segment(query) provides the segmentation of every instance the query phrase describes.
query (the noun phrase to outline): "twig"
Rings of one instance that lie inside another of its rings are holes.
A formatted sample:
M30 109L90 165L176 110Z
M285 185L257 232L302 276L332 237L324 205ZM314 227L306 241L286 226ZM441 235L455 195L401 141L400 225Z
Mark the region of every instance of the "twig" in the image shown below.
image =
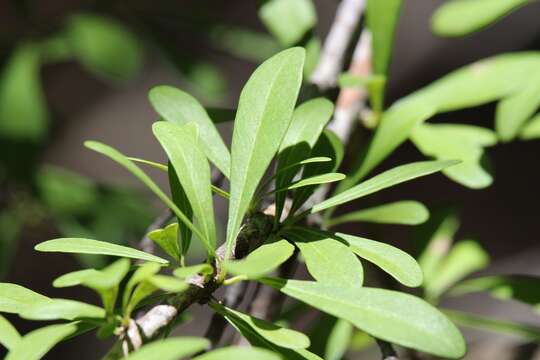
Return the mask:
M393 347L390 343L380 339L376 339L377 344L379 347L381 352L382 358L382 360L399 360L399 358L396 352Z

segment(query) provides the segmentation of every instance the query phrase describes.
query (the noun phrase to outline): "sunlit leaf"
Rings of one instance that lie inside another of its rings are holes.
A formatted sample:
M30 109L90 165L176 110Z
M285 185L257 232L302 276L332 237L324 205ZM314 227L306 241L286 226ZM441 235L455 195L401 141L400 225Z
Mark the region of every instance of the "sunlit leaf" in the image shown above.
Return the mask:
M252 75L244 87L240 96L233 134L231 161L231 196L229 204L229 215L226 241L227 247L226 258L230 255L232 244L237 235L240 225L259 182L278 149L279 145L289 126L301 83L304 58L304 50L300 48L292 48L279 53L262 64Z
M279 360L282 358L280 356L270 351L263 349L252 347L249 348L245 347L233 346L218 349L193 358L193 360L224 360L239 359L262 360Z
M31 320L54 320L59 319L68 320L72 320L80 318L104 318L106 313L104 309L93 305L73 300L63 299L47 299L33 304L24 309L19 315L24 318Z
M60 238L43 242L35 246L35 250L43 252L79 253L86 254L97 254L124 257L156 262L164 264L168 264L168 261L157 256L135 249L119 245L95 240L79 238Z
M227 177L229 177L230 171L230 154L215 126L206 111L198 101L190 95L179 89L169 86L157 86L152 89L149 94L150 101L156 112L166 120L179 125L185 125L191 122L197 123L200 132L199 143L202 149L210 161Z
M346 234L340 233L335 233L338 237L344 239L349 245L352 250L359 256L373 263L392 276L397 280L403 284L410 287L417 287L421 285L423 280L423 276L421 268L413 257L401 250L388 244Z
M150 277L159 272L161 266L157 263L147 262L138 267L131 276L125 287L122 300L122 308L125 310L132 292L136 285L146 280Z
M361 287L346 287L327 283L293 280L272 279L266 278L264 282L289 296L297 299L327 313L351 322L355 326L373 336L399 345L439 356L451 358L461 358L465 353L466 349L464 339L458 330L443 314L426 302L414 296L400 292L382 289Z
M321 42L319 38L315 36L311 37L304 46L306 51L306 56L303 74L305 79L309 79L319 62L320 55L321 49Z
M340 181L346 178L345 174L337 173L327 173L325 174L317 175L307 178L299 180L290 184L286 189L280 190L276 190L276 192L280 192L286 190L291 190L300 188L308 186L325 184Z
M195 337L182 337L174 338L174 337L153 342L144 346L138 350L131 353L124 359L129 360L146 360L155 358L159 358L161 360L175 360L193 355L209 347L210 343L207 339Z
M192 266L185 267L181 267L174 270L173 275L180 278L185 279L197 274L209 275L213 273L213 269L211 265L207 264L201 264Z
M180 292L187 289L190 286L186 282L175 277L162 275L154 275L150 277L146 280L155 286L160 289L169 292Z
M7 283L0 283L0 312L15 313L19 313L23 311L34 303L49 299L49 298L17 284Z
M346 352L349 346L354 328L351 323L342 319L337 319L337 320L329 336L325 351L325 360L338 360L342 359Z
M348 246L330 234L309 228L298 227L294 227L283 231L283 235L295 243L299 249L306 263L307 268L309 272L317 281L330 283L345 287L354 287L361 286L363 282L363 269L361 263Z
M339 217L334 218L328 222L327 226L333 226L348 222L366 222L386 224L417 225L426 221L429 216L429 211L421 202L404 200L385 204L370 208L348 213Z
M8 350L14 347L16 343L20 341L21 337L19 333L8 320L4 317L0 315L0 345L4 346Z
M262 5L259 10L259 16L261 20L275 38L280 42L282 46L287 47L295 44L300 41L304 34L314 26L317 20L315 8L311 0L269 0Z
M271 36L267 34L254 31L246 28L234 27L229 27L219 26L214 29L211 34L212 45L229 53L236 57L258 63L261 62L277 53L281 49L281 45ZM257 51L253 51L256 47Z

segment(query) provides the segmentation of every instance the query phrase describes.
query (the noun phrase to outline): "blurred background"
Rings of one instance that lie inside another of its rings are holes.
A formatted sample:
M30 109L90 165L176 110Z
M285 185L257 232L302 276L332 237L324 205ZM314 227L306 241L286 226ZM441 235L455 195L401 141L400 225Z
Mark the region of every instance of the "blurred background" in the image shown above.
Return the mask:
M205 0L115 1L52 0L46 1L0 0L0 280L17 283L51 296L88 299L95 295L81 288L55 289L50 282L61 274L83 266L103 266L108 259L62 255L38 254L32 250L36 243L56 237L81 236L119 243L137 243L150 223L164 209L129 174L108 160L84 148L83 141L93 139L112 145L128 155L163 162L166 158L151 132L151 124L158 118L147 100L148 90L157 84L175 85L193 94L204 104L218 109L234 109L242 86L258 63L278 50L279 46L267 33L257 14L257 2L252 0L220 1ZM537 159L540 152L540 141L502 143L488 151L495 177L494 185L484 190L467 189L439 175L405 184L367 199L365 205L407 198L418 200L435 209L452 205L462 221L457 237L474 236L491 255L491 265L485 272L501 270L540 275L538 234L540 193L536 189L540 181ZM389 77L388 104L461 66L482 58L505 52L540 49L540 2L524 7L487 29L465 38L445 39L434 36L430 29L430 17L442 0L405 0L398 28L394 54ZM496 301L477 295L452 302L452 306L471 309L480 313L540 325L540 319L524 306L501 307ZM52 359L96 359L107 350L108 343L98 342L92 334L61 345L47 356ZM516 339L472 333L472 338L479 346L467 357L471 359L505 359L501 349ZM434 121L449 121L493 128L494 106L488 106L438 116ZM316 5L318 23L314 31L323 41L332 22L338 0L317 0ZM377 238L409 249L413 232L393 225L377 229ZM383 166L387 167L423 158L413 146L406 144L398 149ZM166 176L150 169L148 173L164 188L168 189ZM10 317L23 334L36 325ZM353 226L355 233L368 235L373 229ZM219 125L226 139L230 136L230 124Z

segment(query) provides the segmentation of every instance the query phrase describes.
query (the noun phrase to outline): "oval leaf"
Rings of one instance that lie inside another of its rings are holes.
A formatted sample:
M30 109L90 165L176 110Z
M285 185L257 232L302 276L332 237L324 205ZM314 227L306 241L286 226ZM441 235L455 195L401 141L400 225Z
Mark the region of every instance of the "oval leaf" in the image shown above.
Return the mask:
M7 283L0 283L0 312L13 313L19 313L23 311L34 303L49 299L49 298L17 284Z
M351 222L366 222L386 224L417 225L426 221L429 217L429 211L422 203L415 201L399 201L349 213L345 215L332 219L328 224L328 226L333 226L344 223Z

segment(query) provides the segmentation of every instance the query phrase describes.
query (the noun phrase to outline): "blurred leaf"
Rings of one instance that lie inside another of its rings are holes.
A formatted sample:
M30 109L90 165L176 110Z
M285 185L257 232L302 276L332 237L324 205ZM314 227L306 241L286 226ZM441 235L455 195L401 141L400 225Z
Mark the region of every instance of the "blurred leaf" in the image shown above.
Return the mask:
M193 358L193 360L224 360L239 359L262 360L279 360L282 358L280 356L270 351L263 349L253 347L249 348L237 346L230 346L215 350Z
M124 312L124 317L128 318L139 303L156 291L158 290L158 287L151 283L147 278L139 283L135 288L133 292L130 297Z
M184 214L167 196L155 183L154 181L129 159L115 149L102 143L91 141L86 141L84 146L108 157L125 168L141 181L164 203L173 211L175 215L199 237L204 238L200 231L194 227L190 220Z
M269 58L278 52L281 48L280 44L270 36L264 33L258 32L245 28L230 26L222 26L214 29L211 33L211 39L212 45L229 53L236 57L254 62L259 63ZM257 51L252 50L257 49Z
M365 332L360 330L356 330L353 334L351 339L350 342L350 349L353 351L361 351L374 344L374 339L366 333Z
M28 333L11 348L4 360L38 360L43 358L55 345L63 340L77 331L77 327L76 323L51 325L37 329Z
M512 335L532 341L537 342L540 338L540 328L532 325L520 324L513 322L484 317L473 314L452 310L445 309L444 312L452 321L461 326L499 333Z
M309 157L312 149L332 115L334 107L330 101L324 98L316 98L302 104L295 109L290 125L281 143L277 159L276 176L275 185L277 189L286 189L300 168L295 167L290 168L291 165L299 162ZM276 220L280 219L287 192L276 193Z
M200 132L199 143L202 149L210 161L228 178L230 174L230 154L219 133L206 111L196 99L182 90L169 86L158 86L149 91L149 99L156 112L166 120L179 125L185 125L192 122L197 124Z
M487 266L489 259L488 255L476 241L470 240L464 240L457 242L448 254L436 269L432 276L426 279L424 283L427 297L431 299L436 299L453 285L457 282L471 273L482 269Z
M181 256L178 241L178 223L174 223L169 225L162 229L157 229L150 232L147 236L153 241L161 247L167 254L175 259L179 260Z
M520 136L521 140L527 140L536 139L540 137L540 114L536 114L523 128L521 131Z
M106 313L104 309L93 305L73 300L65 299L46 299L32 304L18 314L23 318L31 320L55 320L59 319L68 320L72 320L80 318L104 318Z
M315 8L311 0L268 0L259 8L259 17L272 35L280 42L283 47L288 47L294 45L300 41L306 32L314 26L317 20Z
M1 228L0 237L0 280L8 272L15 257L15 253L17 246L17 240L23 225L23 221L17 210L8 208L1 212L0 213L0 230Z
M399 345L443 357L454 358L461 358L465 353L466 347L462 336L457 328L438 310L421 299L411 295L395 291L374 288L358 287L345 287L328 283L306 281L265 278L262 281L289 296L304 302L322 311L351 322L355 326L373 336Z
M32 44L22 44L17 47L7 62L0 77L0 137L17 140L39 142L47 135L48 119L48 113L44 96L41 86L40 73L40 59L39 48Z
M429 175L451 166L458 164L460 162L453 160L445 161L428 161L416 162L402 165L386 171L345 191L331 197L316 205L311 209L311 213L315 213L326 209L340 205L371 194L392 186L424 176Z
M20 341L21 337L17 330L13 326L6 318L0 315L0 345L2 345L8 350L14 347L16 343Z
M342 319L338 319L333 327L329 337L328 342L326 346L325 356L325 360L338 360L342 359L346 352L349 346L354 328L351 323Z
M151 284L162 290L169 292L180 292L185 290L190 286L186 282L175 277L168 276L162 275L153 275L147 279Z
M67 38L64 34L57 34L50 36L44 40L39 44L41 61L45 64L55 63L70 60L73 56L72 50Z
M206 349L210 346L210 342L206 339L197 337L175 337L156 341L145 345L141 348L129 354L125 359L128 360L146 360L150 359L171 360L188 357Z
M299 249L306 263L307 268L312 277L318 281L337 285L349 288L361 286L363 282L364 275L361 263L348 246L330 234L310 228L296 227L284 229L283 235L295 243Z
M109 18L88 13L69 16L67 23L67 36L74 55L88 70L99 76L112 80L126 80L133 77L139 73L143 64L143 51L137 38L125 27L121 23Z
M465 186L475 189L483 188L491 185L493 180L490 174L482 167L481 163L484 150L482 146L477 143L483 140L480 137L486 138L490 136L493 140L490 144L496 142L496 137L494 133L487 129L468 125L452 124L419 124L412 133L411 139L423 154L428 156L432 156L439 160L456 159L461 161L461 163L451 167L442 170L444 174L453 180ZM478 140L472 140L477 136L479 136Z
M368 0L367 5L367 25L372 34L373 40L372 39L374 73L379 74L386 75L390 61L393 47L395 30L398 22L401 8L402 0Z
M497 21L509 13L532 1L530 0L449 0L436 10L432 18L432 29L437 35L444 36L463 36L479 30Z
M228 272L237 275L244 275L250 278L256 278L269 273L287 260L294 253L294 246L289 243L285 240L280 240L264 244L253 251L244 259L233 261L228 261L225 266Z
M0 283L0 312L13 313L20 313L33 304L37 302L50 299L49 298L17 284L7 283Z
M45 165L39 169L37 176L36 183L41 196L46 205L54 212L61 215L72 215L74 216L83 215L93 210L94 206L97 205L99 195L97 187L90 179L60 167L49 165Z
M307 336L299 332L279 326L271 322L254 317L220 305L216 303L214 303L210 306L229 321L235 323L237 317L246 324L259 335L268 341L278 346L290 349L303 349L309 347L310 341Z
M35 250L43 252L79 253L88 254L98 254L122 257L152 261L164 264L168 264L168 261L154 255L138 250L124 246L95 240L79 238L60 238L43 242L35 246Z
M184 74L189 82L194 91L206 100L210 102L220 102L222 99L227 89L227 81L221 69L214 64L200 60L192 62L187 70Z
M234 128L232 144L232 153L229 212L226 241L227 247L225 258L230 255L233 241L236 237L243 218L247 211L258 184L279 147L281 141L285 135L290 123L302 80L302 70L306 51L300 48L292 48L279 53L265 62L256 69L244 87L241 93Z
M304 47L306 51L306 56L303 74L304 79L309 79L318 64L320 56L321 48L321 42L319 38L315 36L308 40Z
M540 73L534 74L524 86L522 90L500 101L498 104L496 112L495 127L500 137L504 141L509 141L515 138L525 123L536 111L540 105Z
M210 168L205 156L199 149L199 145L198 125L190 123L183 126L165 122L158 122L153 124L153 130L154 134L166 152L172 164L184 191L189 201L198 224L202 229L203 234L200 238L210 255L214 255L216 244L216 232L214 218L213 202L211 188L211 179Z
M429 217L429 210L421 203L416 201L404 200L385 204L370 208L348 213L344 215L330 220L327 225L331 227L340 224L348 222L368 222L386 224L417 225L426 221Z
M160 266L158 263L146 262L136 269L131 276L124 289L122 300L122 308L125 313L129 299L132 294L134 287L140 283L146 280L150 277L159 272Z
M421 285L423 280L423 276L421 268L414 258L405 252L395 247L388 244L346 234L340 233L335 233L338 237L344 239L349 245L352 251L361 257L373 263L389 274L404 285L411 287L417 287Z
M207 264L200 264L198 265L191 266L185 267L181 267L174 270L173 275L182 279L186 279L192 276L197 274L210 275L213 273L213 269L211 265Z

